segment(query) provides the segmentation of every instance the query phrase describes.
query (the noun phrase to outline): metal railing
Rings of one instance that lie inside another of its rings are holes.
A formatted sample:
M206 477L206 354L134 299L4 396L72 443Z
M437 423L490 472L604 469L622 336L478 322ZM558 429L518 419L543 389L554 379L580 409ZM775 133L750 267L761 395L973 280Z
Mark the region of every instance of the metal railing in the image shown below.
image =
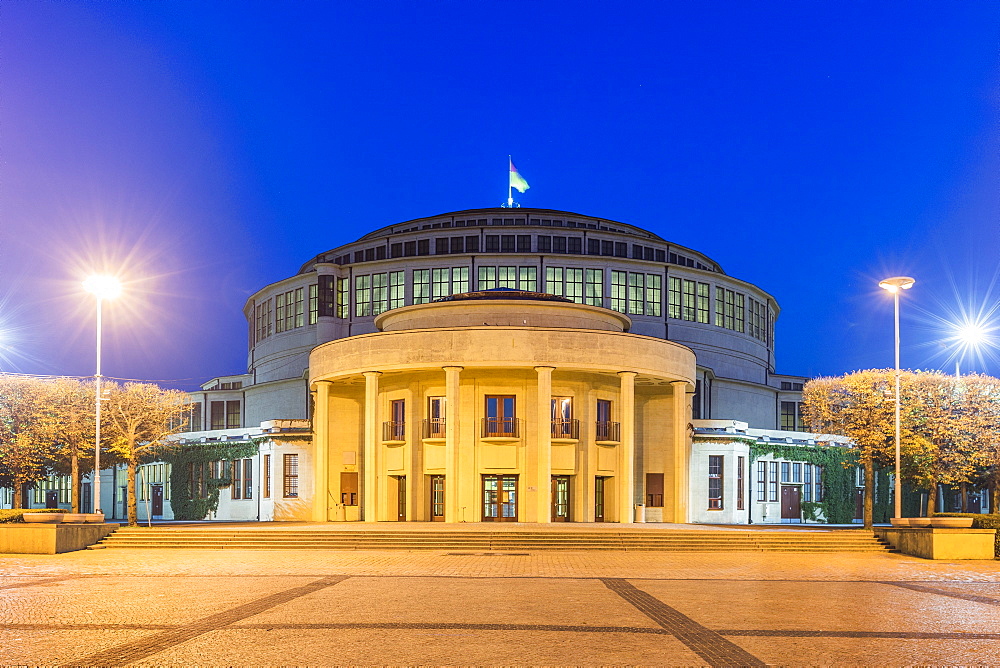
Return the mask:
M515 438L519 436L519 419L511 417L498 418L496 417L484 417L482 420L482 437L511 437Z
M400 441L405 440L405 422L399 422L387 421L383 423L383 432L382 441Z
M436 419L423 419L423 438L446 438L446 421L442 418Z
M620 441L620 422L604 421L598 421L596 424L596 441Z
M579 439L579 420L575 419L568 419L558 418L551 421L551 438Z

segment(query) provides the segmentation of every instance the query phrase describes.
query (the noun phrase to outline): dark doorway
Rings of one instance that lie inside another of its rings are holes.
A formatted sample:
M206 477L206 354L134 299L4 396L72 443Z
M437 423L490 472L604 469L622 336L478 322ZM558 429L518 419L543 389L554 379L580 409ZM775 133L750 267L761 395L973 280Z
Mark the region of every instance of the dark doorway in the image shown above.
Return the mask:
M483 475L483 521L510 522L517 522L517 475Z
M801 521L801 505L800 501L801 491L798 486L784 485L781 488L781 519L796 522Z
M441 475L431 475L429 485L430 512L431 520L443 522L445 519L445 476Z
M47 490L45 493L45 509L54 509L58 508L58 490Z
M570 476L552 476L551 483L551 522L565 522L569 521L570 509Z
M83 513L89 513L93 512L92 507L93 500L91 483L85 482L80 485L79 495L80 494L79 500L80 512Z
M151 485L151 513L154 517L163 515L163 486L158 484Z
M393 478L396 482L396 520L402 522L406 522L406 486L406 476L393 476Z
M599 476L595 478L595 504L594 509L595 513L594 522L605 522L605 497L606 477Z
M863 520L864 512L864 488L856 489L855 500L855 509L854 520Z

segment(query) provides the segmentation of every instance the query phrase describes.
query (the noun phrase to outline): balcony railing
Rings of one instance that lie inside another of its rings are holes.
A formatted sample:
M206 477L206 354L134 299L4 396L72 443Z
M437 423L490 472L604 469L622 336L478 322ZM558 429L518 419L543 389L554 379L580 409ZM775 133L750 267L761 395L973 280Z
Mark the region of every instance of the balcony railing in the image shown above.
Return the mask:
M575 419L562 419L560 418L551 420L551 438L574 439L579 439L579 420Z
M382 441L401 441L405 440L405 422L399 422L387 421L383 423L383 432Z
M611 441L616 442L620 441L620 422L604 421L598 421L596 424L596 441Z
M446 438L446 421L442 418L437 419L423 419L423 438Z
M491 437L510 437L515 438L519 436L519 419L511 417L498 418L496 417L484 417L482 420L482 437L486 438Z

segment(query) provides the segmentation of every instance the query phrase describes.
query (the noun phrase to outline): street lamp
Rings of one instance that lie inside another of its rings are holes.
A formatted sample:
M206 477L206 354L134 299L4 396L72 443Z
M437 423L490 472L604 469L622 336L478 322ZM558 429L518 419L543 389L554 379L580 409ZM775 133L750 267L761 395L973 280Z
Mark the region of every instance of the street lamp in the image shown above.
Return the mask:
M956 358L956 376L960 375L960 362L964 357L965 353L970 350L977 351L980 345L986 342L987 338L987 334L985 328L978 323L974 322L967 322L960 325L956 326L954 339L960 344L960 350Z
M879 282L880 287L892 293L894 297L895 351L895 464L894 487L894 518L901 518L900 440L900 374L899 293L903 290L911 288L916 281L910 277L892 277Z
M100 499L100 449L101 427L101 359L102 337L102 305L104 300L116 298L121 292L121 284L116 278L104 275L92 275L83 282L83 288L96 296L96 362L95 385L95 452L93 484L93 513L101 512Z

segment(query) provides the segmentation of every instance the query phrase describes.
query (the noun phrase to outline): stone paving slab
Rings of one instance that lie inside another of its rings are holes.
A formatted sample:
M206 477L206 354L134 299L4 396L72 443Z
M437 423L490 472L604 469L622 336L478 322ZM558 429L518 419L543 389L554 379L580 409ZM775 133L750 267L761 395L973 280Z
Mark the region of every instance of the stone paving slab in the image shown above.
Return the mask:
M739 642L749 651L771 665L846 666L994 666L1000 664L1000 656L997 647L999 641L914 639L901 640L872 638L866 639L849 638L835 639L810 637L806 638L740 638Z
M111 648L123 642L134 640L152 635L147 631L115 629L89 630L62 630L56 629L34 630L6 629L0 626L0 666L46 666L73 665L79 657L93 651Z

